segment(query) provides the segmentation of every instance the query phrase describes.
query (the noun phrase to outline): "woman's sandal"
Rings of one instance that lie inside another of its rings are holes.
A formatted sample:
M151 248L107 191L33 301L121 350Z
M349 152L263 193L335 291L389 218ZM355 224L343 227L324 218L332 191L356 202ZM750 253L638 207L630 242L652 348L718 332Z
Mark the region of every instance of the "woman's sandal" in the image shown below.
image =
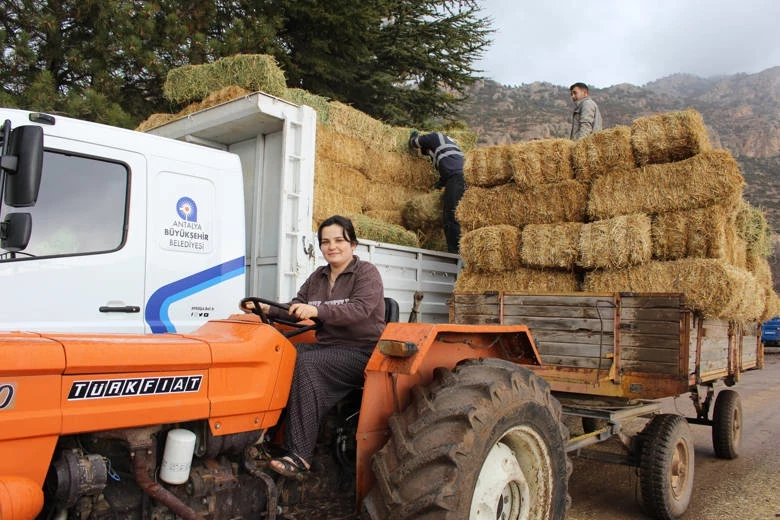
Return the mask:
M304 460L293 453L288 454L288 455L278 458L272 460L269 466L272 470L281 475L292 479L309 471L309 467Z

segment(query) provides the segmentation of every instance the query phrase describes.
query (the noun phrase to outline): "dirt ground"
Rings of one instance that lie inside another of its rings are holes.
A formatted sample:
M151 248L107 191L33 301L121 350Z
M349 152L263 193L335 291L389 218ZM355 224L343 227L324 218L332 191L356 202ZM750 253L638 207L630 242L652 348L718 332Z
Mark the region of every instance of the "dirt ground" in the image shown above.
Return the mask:
M710 426L691 425L694 436L695 454L694 489L691 503L683 519L688 520L719 520L723 519L764 520L780 518L780 347L767 352L765 369L745 373L742 380L732 388L741 396L744 422L739 457L733 460L716 459L713 451ZM646 520L652 517L643 513L639 500L639 481L635 468L575 458L569 488L573 503L566 520ZM687 417L696 416L688 396L663 400L664 412L681 414Z

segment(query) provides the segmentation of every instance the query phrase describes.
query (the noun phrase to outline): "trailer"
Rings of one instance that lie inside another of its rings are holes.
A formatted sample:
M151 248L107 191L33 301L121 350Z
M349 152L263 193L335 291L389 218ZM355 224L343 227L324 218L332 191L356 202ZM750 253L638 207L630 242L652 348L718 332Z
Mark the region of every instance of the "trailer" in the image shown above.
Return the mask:
M639 467L642 506L655 518L668 519L676 518L685 513L693 492L694 450L689 424L711 426L715 455L730 460L738 456L742 422L742 412L739 394L730 388L716 390L722 383L729 388L738 382L745 371L763 368L764 360L759 324L704 318L686 307L684 294L648 293L623 293L529 294L501 292L454 293L451 304L451 322L462 324L523 324L528 326L543 364L531 369L546 380L563 407L564 416L581 420L583 434L570 437L567 448L568 454ZM660 399L689 394L696 411L695 418L661 412ZM590 448L615 437L622 443L622 453ZM626 425L640 419L647 422L638 432L629 430Z

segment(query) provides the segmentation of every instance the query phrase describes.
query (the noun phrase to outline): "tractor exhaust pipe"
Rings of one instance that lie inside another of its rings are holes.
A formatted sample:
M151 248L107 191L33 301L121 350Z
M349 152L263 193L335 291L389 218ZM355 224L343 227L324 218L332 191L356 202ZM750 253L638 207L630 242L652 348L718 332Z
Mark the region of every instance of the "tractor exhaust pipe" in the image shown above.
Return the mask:
M175 514L179 517L185 520L206 520L202 516L198 514L157 482L153 481L148 474L149 460L146 449L138 449L132 452L134 474L137 482L144 492L154 499L162 503L166 506Z

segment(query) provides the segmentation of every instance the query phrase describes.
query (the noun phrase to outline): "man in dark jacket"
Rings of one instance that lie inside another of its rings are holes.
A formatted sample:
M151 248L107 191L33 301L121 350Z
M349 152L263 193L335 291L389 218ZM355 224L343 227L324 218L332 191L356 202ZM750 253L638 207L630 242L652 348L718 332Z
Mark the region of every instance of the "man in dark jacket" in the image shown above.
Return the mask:
M439 174L439 180L436 185L437 188L444 187L443 204L443 227L449 253L459 253L460 226L455 217L455 210L465 191L465 182L463 173L464 155L462 151L450 137L438 132L422 134L412 130L409 141L410 151L419 150L424 154L429 156Z

